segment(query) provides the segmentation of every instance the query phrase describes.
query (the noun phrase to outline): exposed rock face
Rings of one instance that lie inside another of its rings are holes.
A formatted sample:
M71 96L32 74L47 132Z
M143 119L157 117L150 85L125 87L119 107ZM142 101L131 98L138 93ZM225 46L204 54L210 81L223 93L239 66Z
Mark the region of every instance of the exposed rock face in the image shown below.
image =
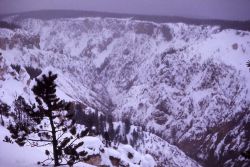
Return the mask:
M22 26L21 32L30 32L20 36L20 32L9 32L9 36L0 35L0 46L4 51L7 47L3 41L7 40L10 48L3 53L9 56L8 61L24 65L32 65L41 68L52 67L60 72L59 78L64 81L59 83L60 89L72 98L83 102L89 106L107 112L112 112L117 119L121 119L124 115L129 116L134 124L144 126L148 129L154 129L154 133L169 143L176 145L192 158L204 166L247 166L250 162L241 157L240 153L250 148L249 121L249 107L250 103L249 86L249 75L248 70L244 65L250 54L250 33L236 30L221 30L217 27L203 26L196 26L181 24L159 24L125 19L80 18L76 19L58 19L45 21L33 19L20 20L18 24ZM169 165L166 160L164 149L154 148L153 152L161 165ZM18 53L13 54L13 48L23 50Z
M91 165L98 166L102 165L101 164L101 156L99 155L92 155L88 157L86 161L85 159L85 162Z
M29 36L22 34L14 34L10 39L6 38L0 38L0 47L2 50L6 50L7 48L12 49L18 47L18 48L22 48L24 47L29 49L40 48L39 43L40 45L40 40L39 35Z

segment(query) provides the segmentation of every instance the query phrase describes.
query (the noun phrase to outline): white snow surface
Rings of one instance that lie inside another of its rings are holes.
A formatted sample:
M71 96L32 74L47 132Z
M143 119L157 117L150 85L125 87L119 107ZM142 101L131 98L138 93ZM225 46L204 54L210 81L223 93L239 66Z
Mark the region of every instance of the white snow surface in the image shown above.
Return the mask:
M98 137L84 137L82 141L84 141L84 145L81 149L87 151L88 155L101 155L102 160L101 165L107 165L112 166L109 157L111 156L120 159L124 165L128 165L132 167L155 167L156 163L152 156L148 155L143 155L139 153L130 146L128 145L120 145L117 150L110 148L105 147L101 141ZM1 126L0 127L0 167L28 167L41 166L36 163L45 159L46 159L45 152L45 148L40 148L28 146L19 147L16 143L12 144L4 142L3 140L6 135L9 136L8 130ZM80 167L91 167L91 165L82 162L73 166ZM133 154L134 157L130 160L127 156L129 152ZM106 151L104 153L100 152L100 148L102 148ZM51 148L46 148L47 150Z
M1 126L0 127L0 167L33 167L38 166L36 167L42 166L37 164L38 161L42 161L46 159L45 153L45 149L27 146L19 147L16 143L12 144L4 142L3 141L3 140L6 135L9 136L9 134L8 130ZM78 167L94 167L94 166L84 163L80 163L74 166ZM54 165L50 165L51 167Z

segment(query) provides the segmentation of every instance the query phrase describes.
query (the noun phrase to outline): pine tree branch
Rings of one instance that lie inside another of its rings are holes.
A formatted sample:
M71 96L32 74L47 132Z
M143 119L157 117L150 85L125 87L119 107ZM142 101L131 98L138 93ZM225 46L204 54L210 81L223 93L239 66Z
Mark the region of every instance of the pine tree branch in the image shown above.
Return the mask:
M76 138L67 146L71 146L77 139L78 141L78 138Z
M63 153L62 157L67 163L68 161ZM69 165L67 164L60 164L63 165ZM62 161L62 160L61 159L61 161Z
M57 130L55 131L57 132L64 131L61 129Z
M51 143L46 143L48 144L38 145L35 147L43 147L49 145L51 145Z
M56 139L58 140L65 134L67 133L65 132L64 132Z
M53 141L49 140L43 140L39 139L41 140L33 139L28 139L26 140L32 141L45 142L50 142L51 143Z
M53 161L53 159L51 158L49 158L47 159L42 162L40 162L44 165L41 166L50 166L50 165ZM46 164L44 164L46 161L47 161L50 160L50 162Z
M48 143L41 145L35 145L35 147L41 147L49 145L51 145L50 141L49 143ZM34 144L32 143L28 140L26 141L31 145L29 146L34 147Z
M39 128L39 133L40 131L43 132L48 132L52 133L52 131L48 130L40 130Z

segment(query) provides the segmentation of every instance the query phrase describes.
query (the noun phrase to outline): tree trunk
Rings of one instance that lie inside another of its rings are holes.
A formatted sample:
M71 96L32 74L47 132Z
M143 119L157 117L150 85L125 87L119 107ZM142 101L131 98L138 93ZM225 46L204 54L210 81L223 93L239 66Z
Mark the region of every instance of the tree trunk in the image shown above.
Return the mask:
M51 114L49 118L52 132L52 137L53 153L55 166L59 166L60 165L59 160L57 146L58 146L58 142L56 138L56 132L52 117L52 112L51 110Z

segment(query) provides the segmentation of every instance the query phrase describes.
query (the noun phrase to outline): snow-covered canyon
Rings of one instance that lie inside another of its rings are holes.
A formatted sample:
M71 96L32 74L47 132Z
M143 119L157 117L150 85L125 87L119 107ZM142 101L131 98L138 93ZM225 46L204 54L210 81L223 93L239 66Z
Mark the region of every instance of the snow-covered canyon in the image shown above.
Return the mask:
M134 125L142 127L146 132L143 141L139 141L137 151L153 155L159 166L246 166L250 164L249 160L244 159L240 154L250 148L250 133L249 129L250 123L250 94L249 90L250 74L245 64L250 58L250 32L230 29L222 29L218 26L207 26L189 25L181 23L158 23L128 19L87 17L83 18L68 18L44 20L38 19L24 19L6 18L7 21L11 21L22 27L14 30L0 28L0 52L2 52L0 78L0 101L11 105L17 96L21 95L28 101L34 101L31 89L35 81L30 79L24 67L18 75L10 64L25 66L30 66L41 69L45 74L49 69L59 75L57 94L62 98L69 101L77 101L105 113L112 113L118 122L124 117L129 118Z

